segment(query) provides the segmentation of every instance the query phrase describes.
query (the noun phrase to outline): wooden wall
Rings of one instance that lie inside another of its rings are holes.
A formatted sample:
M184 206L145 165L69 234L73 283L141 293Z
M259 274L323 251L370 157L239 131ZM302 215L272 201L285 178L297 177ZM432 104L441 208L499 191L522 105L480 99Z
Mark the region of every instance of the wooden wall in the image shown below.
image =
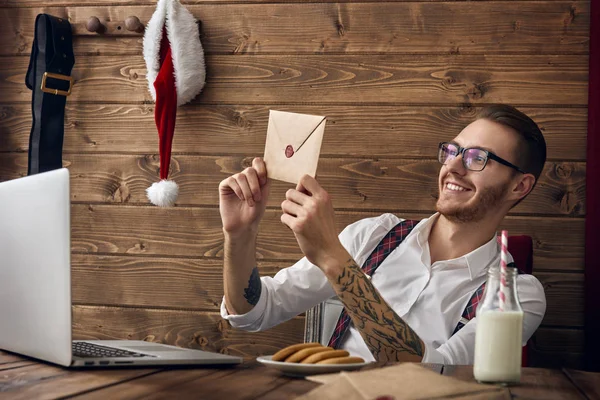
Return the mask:
M57 0L50 7L40 0L2 0L0 10L0 181L26 174L31 95L24 85L36 13L44 12L69 18L75 29L75 87L67 102L64 160L72 175L72 237L74 324L76 338L122 338L151 340L251 357L271 353L283 345L302 340L303 316L264 333L250 334L231 329L217 314L222 292L222 241L217 192L217 183L263 153L269 108L329 116L317 177L333 196L340 228L358 219L390 211L409 218L427 217L434 210L438 165L435 156L437 142L455 136L474 116L481 105L496 102L512 103L532 116L541 126L548 144L548 162L535 192L512 212L503 226L513 233L534 236L534 268L546 291L549 310L534 340L535 365L581 367L583 347L583 277L589 16L590 0L440 1L340 1L318 0L293 2L205 0L187 2L188 7L202 23L207 65L207 85L199 98L179 110L171 169L182 190L176 208L161 209L148 204L143 191L158 177L157 136L153 120L153 105L147 87L140 35L125 32L123 21L132 14L147 22L154 9L154 0ZM259 238L258 256L261 273L272 274L302 257L293 236L279 221L279 205L288 186L276 182ZM91 15L112 23L109 34L102 36L86 32L83 25Z

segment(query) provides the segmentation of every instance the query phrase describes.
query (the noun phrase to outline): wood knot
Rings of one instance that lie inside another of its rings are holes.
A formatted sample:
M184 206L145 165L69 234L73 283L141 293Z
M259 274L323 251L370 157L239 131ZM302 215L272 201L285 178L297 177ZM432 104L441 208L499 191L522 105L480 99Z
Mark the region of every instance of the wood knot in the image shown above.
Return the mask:
M131 194L129 189L127 185L123 182L121 182L120 186L115 190L112 196L112 200L118 202L125 203L129 201L131 197Z
M561 164L556 164L555 169L555 173L558 178L565 179L570 178L573 173L574 169L573 164L569 163L559 163Z
M573 193L569 191L565 191L567 192L564 192L562 197L560 200L560 209L564 212L568 214L570 214L578 208L577 196Z
M453 86L457 81L456 78L450 75L446 75L442 80L442 85L447 88L449 88Z
M217 330L222 333L223 331L224 333L227 329L227 324L225 320L219 320L217 323Z
M235 112L233 118L234 123L237 127L241 128L248 129L251 125L250 121L245 117L243 113L239 112Z
M474 117L477 111L475 107L472 104L468 103L463 103L459 106L458 113L463 116Z
M522 25L522 21L518 20L517 20L513 22L513 31L515 31L515 32L520 30Z
M242 159L241 164L242 169L253 166L252 165L252 161L254 157L246 157Z
M571 6L569 9L568 15L565 17L563 23L565 28L566 28L573 23L577 14L577 9L575 6Z
M485 88L483 84L473 84L468 90L466 94L470 99L477 100L483 98L485 93Z
M199 336L195 338L195 342L200 346L202 347L206 347L209 343L209 342L207 338L202 336Z
M337 21L336 24L336 28L339 36L342 37L344 36L345 32L345 28L343 24L339 21Z

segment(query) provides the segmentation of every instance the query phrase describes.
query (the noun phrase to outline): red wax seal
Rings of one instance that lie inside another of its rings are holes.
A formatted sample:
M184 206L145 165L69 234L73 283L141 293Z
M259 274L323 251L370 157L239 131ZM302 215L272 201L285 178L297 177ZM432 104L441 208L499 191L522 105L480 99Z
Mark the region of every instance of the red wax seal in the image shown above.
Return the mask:
M287 158L289 158L293 156L294 152L293 147L290 145L288 145L285 150L285 154Z

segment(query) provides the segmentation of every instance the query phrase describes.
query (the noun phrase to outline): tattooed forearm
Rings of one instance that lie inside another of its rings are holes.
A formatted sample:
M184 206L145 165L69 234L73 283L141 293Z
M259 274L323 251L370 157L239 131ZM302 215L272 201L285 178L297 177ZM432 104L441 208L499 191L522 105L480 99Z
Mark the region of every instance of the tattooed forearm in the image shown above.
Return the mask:
M353 259L349 259L342 273L338 276L334 286L339 298L344 304L355 326L359 331L373 355L379 361L420 361L424 353L424 344L417 334L413 331L407 323L403 321L383 299L373 285Z
M248 303L254 306L257 304L261 294L262 289L262 285L260 280L260 276L257 267L254 267L249 278L248 287L244 289L244 297Z

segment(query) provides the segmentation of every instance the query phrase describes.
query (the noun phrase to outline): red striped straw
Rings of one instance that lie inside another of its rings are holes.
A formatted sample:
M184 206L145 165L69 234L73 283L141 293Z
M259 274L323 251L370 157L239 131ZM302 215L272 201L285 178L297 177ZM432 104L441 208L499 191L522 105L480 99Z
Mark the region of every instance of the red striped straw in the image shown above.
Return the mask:
M507 264L507 240L508 234L506 230L503 230L501 234L501 267L500 282L499 303L499 307L500 311L505 311L506 294L506 290L507 282L506 284Z

